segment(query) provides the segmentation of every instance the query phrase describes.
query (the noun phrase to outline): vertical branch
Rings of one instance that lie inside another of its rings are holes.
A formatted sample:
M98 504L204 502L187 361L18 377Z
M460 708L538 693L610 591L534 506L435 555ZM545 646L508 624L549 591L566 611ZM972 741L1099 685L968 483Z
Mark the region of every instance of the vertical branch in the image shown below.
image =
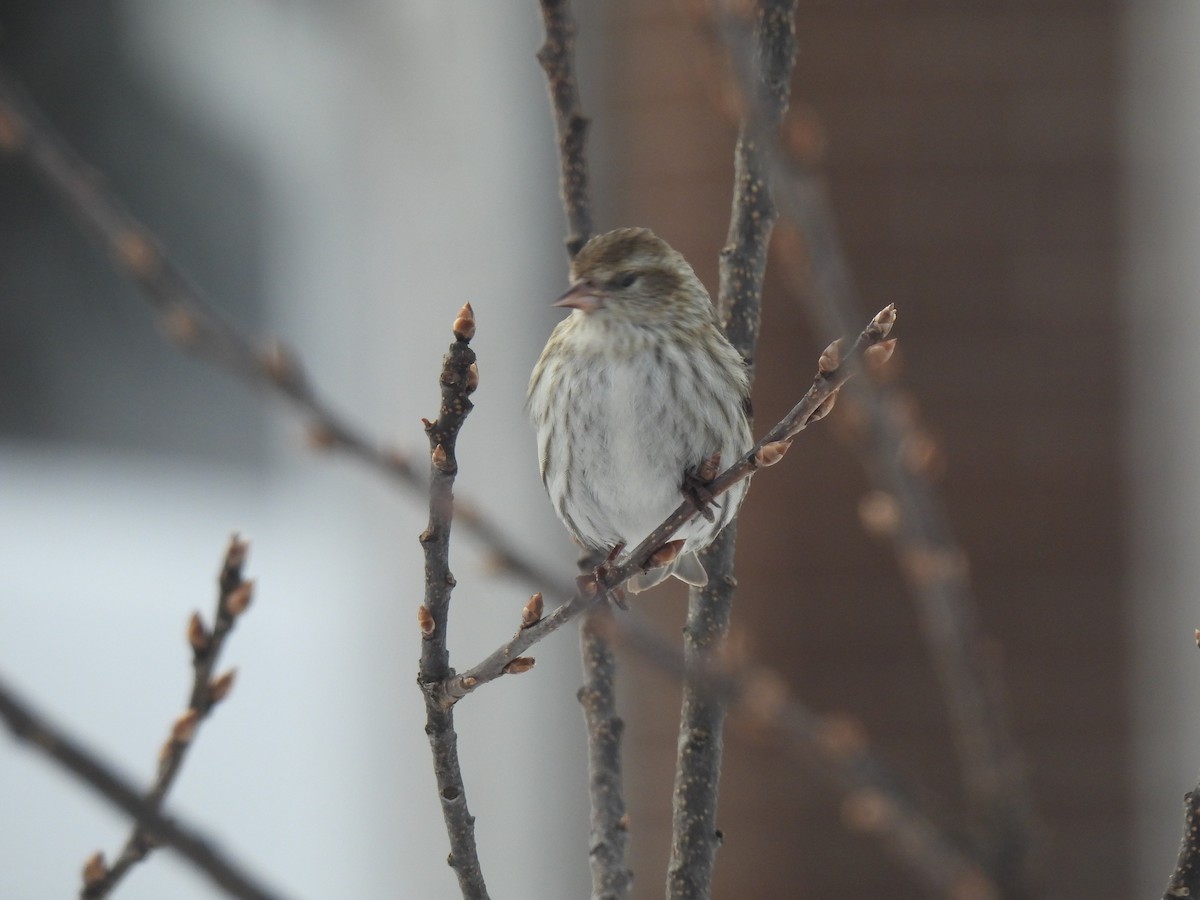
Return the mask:
M753 357L757 343L761 313L761 297L768 247L778 212L771 191L766 162L759 146L763 134L773 134L787 110L790 81L796 54L794 27L795 0L764 0L759 7L756 33L759 62L758 105L762 111L761 128L744 118L740 126L734 157L734 196L726 244L720 253L719 272L718 310L729 338L753 369Z
M695 672L711 665L727 634L737 584L733 574L736 518L703 554L702 561L709 574L708 586L690 589L684 637L685 678L674 791L672 845L666 892L670 900L710 897L716 853L722 838L716 826L716 809L723 749L723 727L729 698L704 689ZM777 215L758 138L746 120L742 125L735 151L735 187L727 244L721 253L718 310L731 340L752 371L761 314L761 296L769 241ZM772 124L778 124L786 111L791 73L795 57L794 0L763 0L757 7L756 34L760 65L755 88Z
M589 119L582 114L574 65L574 49L577 27L571 15L569 0L540 0L545 30L545 41L536 56L546 74L553 109L558 140L561 175L561 196L568 223L568 233L565 243L572 260L591 236L593 228L588 170L585 148Z
M199 613L194 613L189 623L187 635L193 658L193 681L187 709L175 722L161 750L157 777L144 799L148 807L158 810L180 771L201 723L232 689L235 670L229 670L214 679L213 674L223 645L238 618L246 611L252 599L253 581L244 581L242 572L249 548L248 542L234 534L225 553L218 579L218 594L214 622L211 632L204 624ZM135 826L122 851L110 868L101 853L94 854L84 867L84 883L79 896L85 900L107 897L132 867L142 861L155 847L153 835L140 823Z
M592 900L623 900L629 896L633 875L626 865L628 823L623 792L620 747L625 722L617 715L615 700L616 661L612 640L612 613L609 604L596 604L585 616L580 630L581 650L585 680L577 696L584 710L588 736L589 793L592 802L589 852L593 885Z
M441 402L437 421L425 423L431 451L429 525L419 538L425 554L425 599L417 614L423 640L418 681L425 698L427 717L426 731L431 745L438 790L451 850L448 863L455 871L464 900L487 900L488 896L477 853L473 817L469 812L457 750L457 738L453 718L453 704L438 689L451 673L447 640L450 598L455 581L449 566L449 541L453 511L453 485L457 473L456 440L464 420L474 406L468 397L478 383L474 353L468 345L475 332L475 320L469 303L463 307L453 325L455 340L445 357L440 378Z
M1184 795L1185 816L1182 840L1176 866L1162 900L1176 900L1200 895L1200 786Z
M593 607L584 618L580 634L584 684L577 695L584 710L589 749L590 853L594 900L624 900L629 894L633 878L626 861L628 819L625 812L620 747L624 722L617 716L615 695L616 661L608 624L610 613L605 607ZM589 120L583 115L574 67L574 50L577 28L570 12L569 0L540 0L546 38L536 57L546 74L558 139L561 180L561 197L569 228L565 244L572 260L593 233L589 175L585 150ZM580 562L581 571L587 575L598 561L585 559Z

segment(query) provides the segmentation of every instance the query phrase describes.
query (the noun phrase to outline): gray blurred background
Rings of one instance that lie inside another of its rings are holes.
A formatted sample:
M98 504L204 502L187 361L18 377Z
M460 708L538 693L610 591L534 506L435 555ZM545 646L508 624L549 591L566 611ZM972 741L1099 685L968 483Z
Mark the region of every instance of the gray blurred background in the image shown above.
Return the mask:
M901 308L902 372L945 456L942 486L971 563L983 623L1000 655L1040 817L1040 896L1122 898L1160 893L1174 860L1183 795L1200 771L1200 705L1195 701L1199 419L1200 257L1200 7L1185 0L800 1L794 105L813 121L866 314L892 301ZM171 801L274 882L303 897L455 897L423 733L413 612L421 596L421 505L350 462L305 451L300 423L262 395L166 346L137 297L21 165L0 160L0 672L135 778L147 778L189 681L183 626L191 609L209 610L222 546L233 529L250 535L258 598L227 649L240 674L234 695L204 728ZM296 346L326 398L373 432L419 454L454 311L473 302L482 382L460 449L460 489L510 521L523 549L567 575L573 554L543 497L522 405L526 376L555 318L545 307L566 279L553 140L542 75L532 57L542 38L536 4L521 2L0 2L0 58L227 316L248 332ZM855 509L868 484L833 423L808 435L745 504L736 621L750 647L816 709L861 718L878 751L950 811L961 801L945 717L914 614L888 552L861 531ZM576 3L600 226L648 224L684 253L712 288L728 215L733 128L717 110L721 87L703 37L671 0ZM575 640L562 633L537 648L538 668L468 701L458 714L467 786L495 896L586 897L586 809ZM734 724L727 747L718 897L923 896L871 839L841 827L839 798L775 745ZM126 823L7 740L0 747L0 898L69 896L88 853L119 848ZM624 701L638 898L661 895L677 700L667 682L630 659ZM787 409L826 341L772 272L754 400L762 426ZM490 576L477 546L457 544L453 658L466 666L511 632L528 587ZM120 897L200 899L214 892L164 852L130 876ZM646 608L670 630L683 619L679 596L663 591Z

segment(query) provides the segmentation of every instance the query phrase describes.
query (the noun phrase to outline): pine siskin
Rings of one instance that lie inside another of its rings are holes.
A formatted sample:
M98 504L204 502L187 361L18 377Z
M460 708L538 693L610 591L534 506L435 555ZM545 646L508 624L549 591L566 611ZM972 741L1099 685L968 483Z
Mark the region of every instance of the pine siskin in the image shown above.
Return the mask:
M751 447L747 374L742 358L726 338L706 290L684 258L648 229L624 228L592 238L573 260L571 287L554 305L573 309L551 335L533 371L528 391L528 408L537 431L542 479L557 513L575 539L587 548L606 552L643 539L680 505L684 492L704 501L702 464L716 452L727 465ZM637 593L672 575L692 585L704 585L708 578L697 556L733 517L748 486L743 480L675 534L685 543L673 561L635 577L627 586Z

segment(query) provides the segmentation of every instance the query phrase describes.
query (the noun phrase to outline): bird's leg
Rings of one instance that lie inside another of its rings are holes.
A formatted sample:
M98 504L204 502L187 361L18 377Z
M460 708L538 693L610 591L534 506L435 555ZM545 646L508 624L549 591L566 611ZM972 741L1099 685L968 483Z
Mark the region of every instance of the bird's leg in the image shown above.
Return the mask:
M713 508L721 508L709 488L720 471L721 452L715 452L696 466L685 470L681 487L682 493L696 506L698 513L711 523L715 521Z
M594 594L601 590L602 582L607 576L611 566L624 550L626 543L622 540L612 548L603 561L598 564L590 575L581 575L576 580L581 591L587 594ZM621 586L607 592L620 609L628 609L625 599L625 591Z

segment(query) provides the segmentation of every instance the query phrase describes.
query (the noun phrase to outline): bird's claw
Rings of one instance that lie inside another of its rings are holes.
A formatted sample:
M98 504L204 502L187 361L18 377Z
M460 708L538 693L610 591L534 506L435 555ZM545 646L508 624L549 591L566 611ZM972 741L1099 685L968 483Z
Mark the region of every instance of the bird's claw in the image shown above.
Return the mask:
M605 590L603 586L613 565L626 546L625 542L619 542L610 551L602 562L597 565L591 574L578 576L576 580L578 588L585 596L593 597ZM607 594L616 605L623 610L627 610L626 593L622 586L607 589Z
M701 516L711 523L716 521L712 510L722 508L709 488L719 472L721 453L715 452L696 466L685 470L681 487L682 492L693 504Z

